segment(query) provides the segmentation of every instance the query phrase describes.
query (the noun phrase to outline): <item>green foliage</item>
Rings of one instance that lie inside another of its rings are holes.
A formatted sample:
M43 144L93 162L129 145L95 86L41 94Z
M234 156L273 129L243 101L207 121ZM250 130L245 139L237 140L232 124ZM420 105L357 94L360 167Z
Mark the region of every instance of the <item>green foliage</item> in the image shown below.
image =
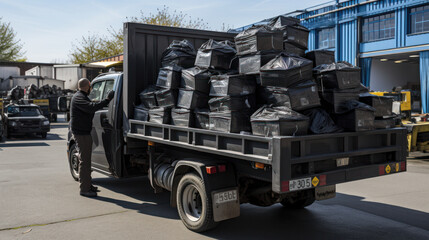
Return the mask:
M2 18L0 18L0 61L22 61L20 62L26 61L26 58L24 57L23 46L20 40L16 38L16 34L10 24L11 23L2 22Z
M82 36L81 41L77 40L76 44L72 44L72 49L70 55L70 62L77 64L85 63L89 62L123 53L123 29L116 30L111 27L108 30L110 36L100 36L90 33L86 36ZM163 6L163 8L157 10L155 14L150 13L146 16L142 11L140 17L133 17L127 18L128 21L149 24L198 29L209 29L208 24L201 19L193 19L187 15L176 11L171 12L167 6Z

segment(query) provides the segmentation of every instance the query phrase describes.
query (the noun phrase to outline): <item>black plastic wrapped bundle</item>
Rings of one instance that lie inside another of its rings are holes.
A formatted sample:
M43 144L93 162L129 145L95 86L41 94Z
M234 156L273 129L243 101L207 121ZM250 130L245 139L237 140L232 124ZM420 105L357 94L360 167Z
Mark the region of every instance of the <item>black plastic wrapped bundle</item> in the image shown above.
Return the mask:
M194 66L195 61L196 53L194 46L186 39L181 41L175 40L171 43L167 49L162 53L161 62L162 62L162 66L175 65L180 66L184 68L188 68Z
M209 109L202 109L196 108L194 111L195 116L195 120L194 125L196 128L206 129L210 129L210 124L209 117L210 113Z
M361 69L347 62L340 62L336 63L328 64L323 64L318 66L314 68L314 72L317 77L317 81L322 88L332 89L336 88L341 89L346 89L355 88L360 86L361 76Z
M313 66L315 67L324 64L330 64L335 63L335 58L334 51L324 50L312 50L314 51L310 51L305 54L305 57L313 61Z
M192 110L180 108L173 108L171 111L171 124L173 125L187 127L193 127L194 125L194 116L192 112Z
M307 49L308 45L308 40L309 30L303 26L299 24L300 22L295 19L291 17L285 17L279 16L278 18L271 20L268 25L271 29L275 30L279 30L283 32L283 37L284 41L292 44L301 48Z
M342 105L346 102L352 100L359 100L359 92L353 91L342 90L332 89L324 89L326 90L320 92L320 95L325 102L326 108L330 110L330 111L334 113L338 113L342 111Z
M375 109L370 106L355 100L351 100L342 104L340 113L342 114L336 115L336 121L337 125L343 128L348 131L356 131L354 132L363 131L368 131L376 129L374 124L375 114L374 116Z
M300 23L300 19L292 17L279 16L271 20L268 24L271 28L280 28L287 25L292 25L292 26L301 24Z
M392 118L375 118L374 123L374 125L375 129L383 129L394 128L395 126L395 118L391 117Z
M157 80L156 86L164 88L173 89L177 89L180 85L182 68L177 66L168 66L160 68L160 69Z
M295 45L288 42L284 42L283 44L284 52L290 55L296 55L301 57L305 57L305 51L308 49L300 47L299 47Z
M149 119L149 109L148 109L142 104L143 105L136 106L134 109L134 119L137 120L144 121L148 121Z
M160 124L168 124L170 123L171 115L171 108L169 107L157 107L159 108L154 108L149 110L149 122L152 122Z
M259 88L259 96L264 102L266 104L274 106L284 106L290 108L291 108L291 101L289 95L289 88L275 87L267 86L269 87L263 87Z
M67 101L67 97L65 96L60 96L57 101L58 103L58 111L62 112L66 112L68 110Z
M219 75L215 76L212 76L210 80L210 96L214 97L227 96L243 96L255 93L256 85L256 80L254 76L238 75Z
M183 108L189 109L202 108L207 108L208 104L208 100L209 98L207 94L196 91L183 89L179 89L179 93L178 97L177 106Z
M269 50L283 50L283 33L280 31L274 31L270 29L266 26L254 26L249 28L238 34L235 38L235 42L237 51L237 55L243 55L255 53L260 51Z
M393 99L392 97L384 96L378 96L368 93L360 94L359 101L371 106L376 109L375 110L375 117L379 117L392 116Z
M206 69L202 69L197 67L182 70L182 74L181 87L186 89L189 90L194 90L208 94L210 90L210 76L211 76L210 72Z
M211 98L208 102L210 109L210 111L214 112L217 111L239 111L248 109L252 109L256 106L255 99L254 95L246 95L248 96L237 97L233 97L229 96L221 97Z
M260 68L278 55L281 51L276 50L273 50L269 51L265 51L254 53L256 54L241 56L239 58L239 73L242 74L259 74L260 72Z
M312 61L301 57L292 55L288 55L284 53L280 53L277 57L273 59L261 68L261 86L267 86L288 87L298 82L308 79L312 79L312 68L313 64Z
M173 89L160 89L155 92L157 103L159 107L174 107L176 104L177 94L177 90Z
M156 94L155 96L156 88L156 87L152 85L151 85L140 93L139 96L141 103L147 108L153 108L157 107Z
M310 120L309 127L310 132L316 134L320 134L333 133L342 132L343 130L341 127L337 126L333 120L330 116L324 109L320 108L313 108L303 111L302 113L307 116Z
M311 108L320 106L321 105L319 96L316 83L311 80L310 80L303 82L290 87L288 93L289 91L289 95L291 103L291 108L296 111L299 111Z
M234 45L228 42L230 41L218 42L212 39L202 44L198 51L197 56L195 61L195 65L202 68L223 69L225 70L230 69L232 60L235 56L236 50L231 46Z
M251 128L249 119L250 117L250 113L246 111L225 111L223 112L211 112L209 116L210 126L210 130L234 133L246 132L250 132Z
M255 135L260 135L268 137L277 136L290 136L305 135L308 131L309 121L308 117L292 110L286 107L282 106L275 107L266 105L262 107L252 114L251 119L252 133Z

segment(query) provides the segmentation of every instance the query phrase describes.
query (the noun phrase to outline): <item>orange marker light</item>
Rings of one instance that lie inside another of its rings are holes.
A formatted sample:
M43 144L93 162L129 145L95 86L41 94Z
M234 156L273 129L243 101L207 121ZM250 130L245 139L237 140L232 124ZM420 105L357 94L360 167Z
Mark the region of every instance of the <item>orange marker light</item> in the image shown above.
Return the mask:
M256 162L255 164L255 168L262 169L266 168L264 167L266 166L262 163L260 163Z
M151 141L148 141L148 145L151 146L155 146L155 143Z
M215 174L217 171L215 166L207 166L206 169L207 174Z

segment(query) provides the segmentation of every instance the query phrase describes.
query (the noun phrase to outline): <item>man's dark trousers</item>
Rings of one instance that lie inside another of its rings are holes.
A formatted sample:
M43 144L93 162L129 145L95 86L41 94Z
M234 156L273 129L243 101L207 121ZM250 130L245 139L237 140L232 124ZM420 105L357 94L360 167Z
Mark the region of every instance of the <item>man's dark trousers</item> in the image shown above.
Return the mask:
M92 139L91 135L74 135L76 142L77 150L79 154L79 171L80 191L83 192L89 192L91 188L91 165L92 143Z

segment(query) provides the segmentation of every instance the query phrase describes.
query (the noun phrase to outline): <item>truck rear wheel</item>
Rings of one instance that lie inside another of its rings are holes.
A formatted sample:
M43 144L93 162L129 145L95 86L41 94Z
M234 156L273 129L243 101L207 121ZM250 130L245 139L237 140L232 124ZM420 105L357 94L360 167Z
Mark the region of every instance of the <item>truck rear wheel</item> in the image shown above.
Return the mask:
M315 198L314 189L307 189L309 190L297 191L299 192L294 192L284 198L281 202L282 205L287 208L292 209L301 209L306 207L310 205L315 202Z
M177 190L177 196L176 194L178 212L181 219L185 226L189 229L196 232L202 232L214 228L217 224L214 220L213 214L212 203L210 196L208 196L203 180L197 175L192 173L188 173L182 177L178 185Z
M69 151L69 165L71 174L74 180L77 181L79 180L79 159L77 150L75 144L72 144Z

